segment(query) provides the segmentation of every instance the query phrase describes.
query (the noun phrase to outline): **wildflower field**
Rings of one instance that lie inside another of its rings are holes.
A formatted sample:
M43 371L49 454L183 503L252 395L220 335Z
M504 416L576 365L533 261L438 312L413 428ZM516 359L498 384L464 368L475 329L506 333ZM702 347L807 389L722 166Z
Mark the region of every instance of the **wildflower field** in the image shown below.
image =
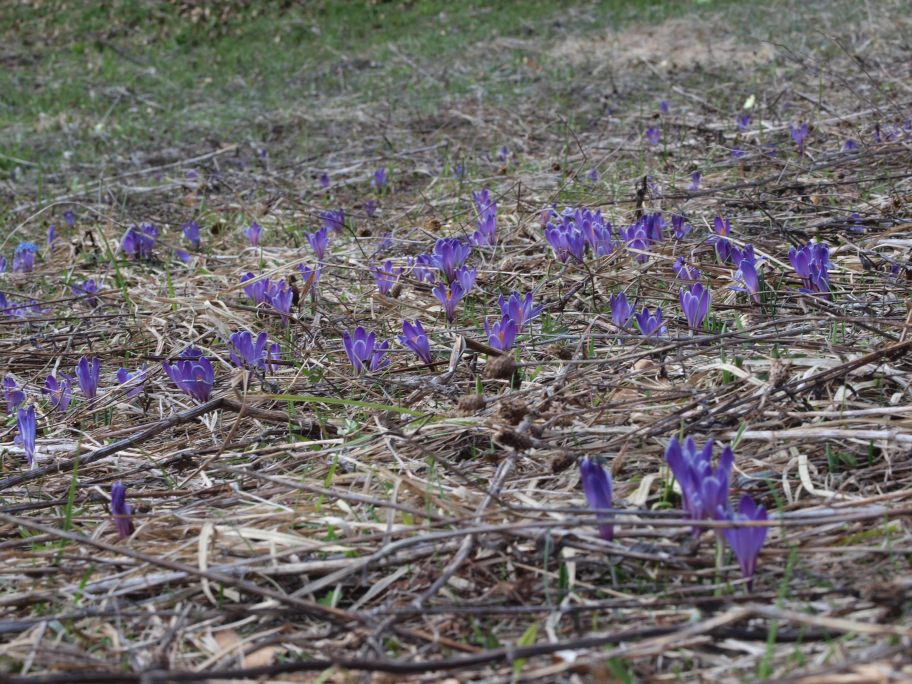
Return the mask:
M261 3L238 0L21 0L0 5L0 408L0 682L95 683L228 682L879 682L912 680L912 42L912 10L900 0L735 2L363 2Z

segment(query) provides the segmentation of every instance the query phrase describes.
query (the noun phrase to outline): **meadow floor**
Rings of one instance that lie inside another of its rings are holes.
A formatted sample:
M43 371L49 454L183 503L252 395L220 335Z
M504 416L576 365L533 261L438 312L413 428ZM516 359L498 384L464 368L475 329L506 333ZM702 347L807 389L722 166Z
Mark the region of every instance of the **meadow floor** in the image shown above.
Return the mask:
M23 1L0 7L0 256L0 361L6 417L0 428L0 681L5 682L745 682L856 683L912 680L912 122L912 14L903 0L811 2L391 3L119 2ZM692 521L663 455L671 439L688 437L734 448L728 503L747 495L768 510L767 534L750 583L714 520ZM474 245L466 261L477 280L448 319L433 289L447 269L421 268L439 238L473 239L480 217L472 194L486 188L497 206L494 244ZM576 208L598 210L613 227L578 258L552 250L544 224L569 239L584 228ZM498 297L531 292L538 315L522 321L511 349L484 329L502 320ZM580 462L602 462L613 478L612 508L596 517L583 494ZM342 340L359 325L390 345L373 369L357 375ZM238 330L264 334L281 349L238 366L231 338ZM637 312L661 306L662 322L651 336L612 311L611 297L623 292ZM710 292L706 319L689 326L678 293L692 285L682 265ZM399 342L403 321L419 320L428 336L430 364ZM812 275L794 261L809 242L830 246ZM82 357L101 363L95 398L74 372ZM112 516L112 486L123 484L131 518ZM738 265L747 244L754 246L755 293ZM320 264L307 236L327 224L328 246ZM69 406L46 388L47 377L72 384ZM181 228L192 221L201 229L198 245ZM190 374L175 383L169 364Z

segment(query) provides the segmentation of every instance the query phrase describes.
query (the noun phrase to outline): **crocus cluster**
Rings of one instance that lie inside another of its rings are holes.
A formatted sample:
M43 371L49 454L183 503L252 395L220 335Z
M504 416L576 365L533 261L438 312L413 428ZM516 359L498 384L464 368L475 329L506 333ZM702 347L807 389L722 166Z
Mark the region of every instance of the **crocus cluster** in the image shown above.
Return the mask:
M819 293L829 298L830 290L828 268L833 265L829 262L829 245L825 243L815 243L809 242L804 246L798 249L792 247L787 254L795 271L802 280L804 286L801 291L811 293Z
M597 256L607 256L615 250L617 242L613 235L613 226L604 219L599 210L593 212L589 209L577 208L568 208L558 214L553 208L546 213L545 236L557 259L563 263L567 262L570 257L579 262L583 262L587 248Z
M385 357L389 347L389 341L377 344L375 332L368 333L363 327L357 326L352 334L347 331L343 332L343 347L356 373L360 375L366 371L374 372L388 365L390 360Z
M100 371L100 360L95 356L91 360L84 356L79 359L75 368L75 373L79 387L85 397L89 400L94 399L97 395L98 386Z
M723 449L716 467L712 465L713 441L709 440L703 448L699 450L693 438L687 437L682 444L674 437L665 450L665 459L681 489L684 509L693 520L726 520L739 521L768 519L764 506L757 506L749 496L742 497L737 514L732 512L729 502L729 484L735 456L728 445ZM750 580L756 567L756 560L766 536L767 527L736 527L722 529L722 535L736 555L744 577ZM701 528L694 527L694 536L700 535Z
M238 331L230 335L229 340L232 347L229 351L229 357L236 366L249 369L263 369L281 358L281 349L279 343L268 344L268 336L266 332L261 332L255 338L250 331Z
M651 314L648 306L644 306L643 311L635 315L636 324L642 335L647 336L663 336L667 332L667 328L662 322L662 309L658 306Z
M518 333L522 332L526 325L543 311L543 305L535 306L532 292L528 292L523 296L516 292L513 292L507 299L503 295L499 296L498 301L502 316L509 318L514 322Z
M281 317L284 325L288 324L294 294L293 291L285 280L273 281L267 278L257 278L253 273L249 272L240 277L241 284L246 283L243 288L246 295L256 304L269 304Z
M182 351L180 360L176 360L173 364L166 361L162 363L163 369L175 386L196 400L204 402L209 399L215 380L214 369L210 360L202 354L202 351L190 345Z
M479 192L473 192L473 198L477 215L477 229L473 235L472 240L475 245L481 246L494 245L496 241L496 223L497 205L491 198L488 189L484 188Z
M697 282L692 285L688 288L681 288L679 292L679 303L691 330L697 331L701 326L709 311L711 296L709 289Z
M159 234L158 228L152 224L140 224L138 227L134 226L128 229L121 241L121 248L124 254L132 258L139 260L148 260L152 258L152 254Z

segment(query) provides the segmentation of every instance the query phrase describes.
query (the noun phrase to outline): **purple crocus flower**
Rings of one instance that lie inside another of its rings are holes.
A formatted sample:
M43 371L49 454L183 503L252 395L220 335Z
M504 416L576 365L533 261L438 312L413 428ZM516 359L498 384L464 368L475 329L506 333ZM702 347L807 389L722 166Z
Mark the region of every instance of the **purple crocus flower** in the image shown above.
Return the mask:
M858 146L857 142L853 139L850 138L845 140L843 147L843 152L851 152L857 150Z
M381 344L377 344L375 333L368 333L363 327L358 326L351 335L347 330L343 334L343 346L347 355L355 370L356 374L361 374L366 371L374 372L390 364L388 359L384 358L389 347L389 342L385 341Z
M566 263L570 256L582 264L584 258L586 243L582 232L574 225L566 222L556 225L550 223L545 226L545 236L557 259L562 263Z
M730 232L731 226L730 219L719 216L716 216L714 220L714 230L716 235L723 237L728 237Z
M648 252L651 242L646 224L641 221L631 225L620 229L619 232L627 248L635 253L635 258L638 263L645 263L649 257Z
M64 212L63 217L65 222L68 227L73 227L75 223L75 215L72 210L68 210Z
M768 527L750 527L722 528L722 535L734 553L739 563L742 577L748 580L748 589L752 589L752 578L755 572L758 556L764 544L768 531ZM757 505L750 496L745 495L740 498L737 514L726 509L723 517L734 522L759 521L768 521L768 514L762 505Z
M184 264L189 264L192 259L192 255L185 250L178 248L174 250L174 256L180 261Z
M682 257L679 256L673 265L672 268L675 274L678 279L696 281L700 279L702 273L694 266L688 266Z
M432 364L432 358L429 340L419 320L415 320L413 324L406 320L403 323L403 334L397 337L400 343L415 352L419 359L426 364Z
M586 498L589 507L597 512L612 509L612 481L609 471L600 461L586 456L580 462L581 480ZM609 515L597 515L599 535L607 541L613 540L613 526L609 521Z
M153 224L140 224L138 227L134 226L130 228L124 236L121 242L121 249L128 256L138 260L148 260L152 258L153 252L159 233L158 228Z
M315 292L321 276L322 268L319 264L315 267L311 267L303 264L299 264L298 269L303 279L302 288L302 295L303 295L310 291Z
M375 218L377 209L379 207L378 203L371 199L365 201L362 205L366 215L370 219Z
M374 279L380 294L385 296L389 295L393 287L397 281L403 270L401 267L394 268L391 260L387 260L381 266L371 266L370 271Z
M453 284L456 279L456 272L464 263L471 252L471 246L462 242L459 238L440 238L435 243L432 257L435 265L443 274L449 284Z
M674 437L665 449L665 459L681 489L685 510L693 520L718 519L720 511L728 508L729 481L734 459L733 453L729 445L723 449L717 467L713 469L711 461L714 441L709 440L702 450L698 450L694 440L689 436L682 445ZM694 527L694 535L698 536L702 528Z
M688 223L683 215L674 214L671 218L674 239L679 241L684 239L692 230L692 226Z
M599 174L596 168L591 168L586 175L587 178L590 182L594 183L598 182L599 178Z
M498 298L501 314L508 317L513 320L516 326L516 332L520 333L530 321L538 316L543 311L543 306L534 306L533 293L529 292L522 298L517 292L513 292L507 300L502 295Z
M215 373L211 361L198 349L191 346L184 349L181 355L185 359L176 361L172 364L165 361L162 365L165 372L174 384L185 393L201 402L205 402L209 399L215 380Z
M84 396L89 400L94 399L97 394L100 370L100 362L97 357L93 357L91 361L82 355L75 368L75 372L79 386Z
M453 169L453 175L456 180L461 180L466 176L465 167L462 162L457 162Z
M8 408L8 412L11 414L15 413L25 400L25 394L19 387L14 378L10 375L6 375L3 379L2 384L2 389Z
M99 303L99 299L97 295L101 288L94 279L90 279L71 286L71 292L73 296L81 298L84 303L91 307L96 307Z
M34 271L35 261L35 257L39 247L31 242L21 242L15 249L13 260L13 272L28 273Z
M267 369L271 372L275 371L278 364L281 360L281 346L277 341L268 346L265 360Z
M695 283L687 289L681 288L679 292L679 301L689 326L693 330L698 330L701 326L709 310L711 299L710 290L699 283Z
M448 286L443 282L438 282L432 289L433 293L444 308L448 322L452 323L455 316L456 307L465 294L465 292L459 282L455 282Z
M255 221L243 231L249 242L252 247L258 247L259 245L262 231L262 227Z
M18 433L14 441L22 445L25 452L29 468L33 467L36 445L36 429L37 431L36 417L34 405L29 404L27 408L19 408L17 412L17 421Z
M517 332L517 327L515 321L505 314L500 320L490 326L486 318L484 325L485 332L489 345L496 349L503 351L508 351L513 346Z
M281 316L283 325L287 325L289 321L290 312L293 299L293 292L284 279L271 284L271 286L267 293L268 300L272 306Z
M498 161L504 163L508 160L510 156L510 152L507 146L503 145L498 151L496 157Z
M689 192L697 192L699 189L702 177L701 171L694 171L691 175L691 182L689 188L688 187Z
M731 289L747 293L753 302L760 303L760 288L759 277L756 268L755 262L746 258L742 258L740 265L733 277L735 284Z
M182 225L182 232L184 236L190 243L194 250L199 250L201 243L201 237L200 226L195 221L191 221Z
M624 292L620 292L609 297L609 302L612 318L612 323L619 328L626 328L634 312Z
M327 173L322 173L319 177L319 182L322 189L327 190L330 186L330 179Z
M645 133L646 138L650 144L655 145L659 143L661 138L661 132L659 128L655 127L648 127Z
M827 269L832 265L829 261L829 245L825 243L810 243L798 249L792 247L788 253L789 259L796 272L802 280L804 285L803 291L811 293L820 293L828 296L830 291Z
M322 262L324 260L329 241L329 230L327 226L323 227L311 234L306 234L306 238L317 259Z
M751 121L751 117L749 113L743 113L738 115L736 120L738 128L741 132L748 130Z
M48 375L45 382L43 393L47 395L49 400L54 408L60 412L65 412L67 409L72 397L72 379L64 374L59 379L52 375Z
M339 208L334 210L328 210L321 212L320 217L323 223L323 227L335 233L339 234L343 232L345 225L345 213L343 209Z
M132 515L132 507L126 503L126 488L119 480L112 485L111 494L111 509L115 525L118 535L121 540L127 539L133 532L134 528L131 517Z
M134 371L130 372L125 368L121 367L117 372L116 376L119 383L122 385L130 384L130 388L127 390L126 397L128 399L134 398L143 392L147 373L147 368L145 364Z
M496 244L496 204L495 208L483 214L479 214L477 222L478 229L472 234L472 243L478 246L488 246Z
M475 205L477 216L477 223L478 229L473 235L472 240L474 244L481 246L490 245L494 245L496 241L496 221L497 205L491 198L488 189L484 188L479 192L473 192L473 198Z
M662 323L662 308L658 306L652 314L645 305L643 311L635 315L635 321L642 335L647 336L657 335L658 336L664 335L667 329Z
M52 224L48 227L47 232L47 245L51 245L56 239L56 226Z
M808 125L806 122L796 126L789 124L789 130L792 138L798 148L799 157L804 154L805 147L805 143L809 130Z
M659 102L659 109L662 114L669 114L669 104L667 100L664 99Z
M434 259L431 255L423 254L413 258L409 257L407 260L407 265L410 271L411 276L420 282L434 282L436 268Z
M0 256L0 273L2 273L6 272L7 266L7 260L5 256L1 255Z
M371 187L380 193L387 185L387 172L385 167L381 167L374 171L371 182Z
M263 368L265 364L266 348L268 340L267 332L260 332L255 339L249 331L238 331L230 335L229 340L233 348L229 350L230 359L237 367L256 368Z
M739 148L732 148L730 154L735 159L740 159L744 157L746 153L743 149Z
M477 277L477 269L469 269L468 266L464 266L456 271L456 282L458 282L466 295L475 287Z
M251 271L241 276L240 283L250 283L242 287L247 297L252 300L256 305L268 301L266 296L270 283L269 279L264 279L256 280L256 277Z

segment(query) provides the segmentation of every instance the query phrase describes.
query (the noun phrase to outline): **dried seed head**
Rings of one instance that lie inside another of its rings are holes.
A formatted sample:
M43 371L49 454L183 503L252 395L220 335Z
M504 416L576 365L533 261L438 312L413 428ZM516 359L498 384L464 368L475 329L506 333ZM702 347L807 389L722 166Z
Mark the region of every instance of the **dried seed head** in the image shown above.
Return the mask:
M517 400L507 401L502 403L499 410L499 414L509 425L515 425L521 422L525 416L529 413L529 409L528 405L521 401Z
M495 442L503 446L520 451L528 449L532 446L532 440L526 435L510 430L502 430L495 438Z
M485 408L486 404L486 400L483 396L476 394L468 394L461 397L458 402L457 411L460 415L470 415Z
M512 357L508 355L501 356L489 359L484 368L484 377L487 379L508 379L512 377L517 368L516 364Z

